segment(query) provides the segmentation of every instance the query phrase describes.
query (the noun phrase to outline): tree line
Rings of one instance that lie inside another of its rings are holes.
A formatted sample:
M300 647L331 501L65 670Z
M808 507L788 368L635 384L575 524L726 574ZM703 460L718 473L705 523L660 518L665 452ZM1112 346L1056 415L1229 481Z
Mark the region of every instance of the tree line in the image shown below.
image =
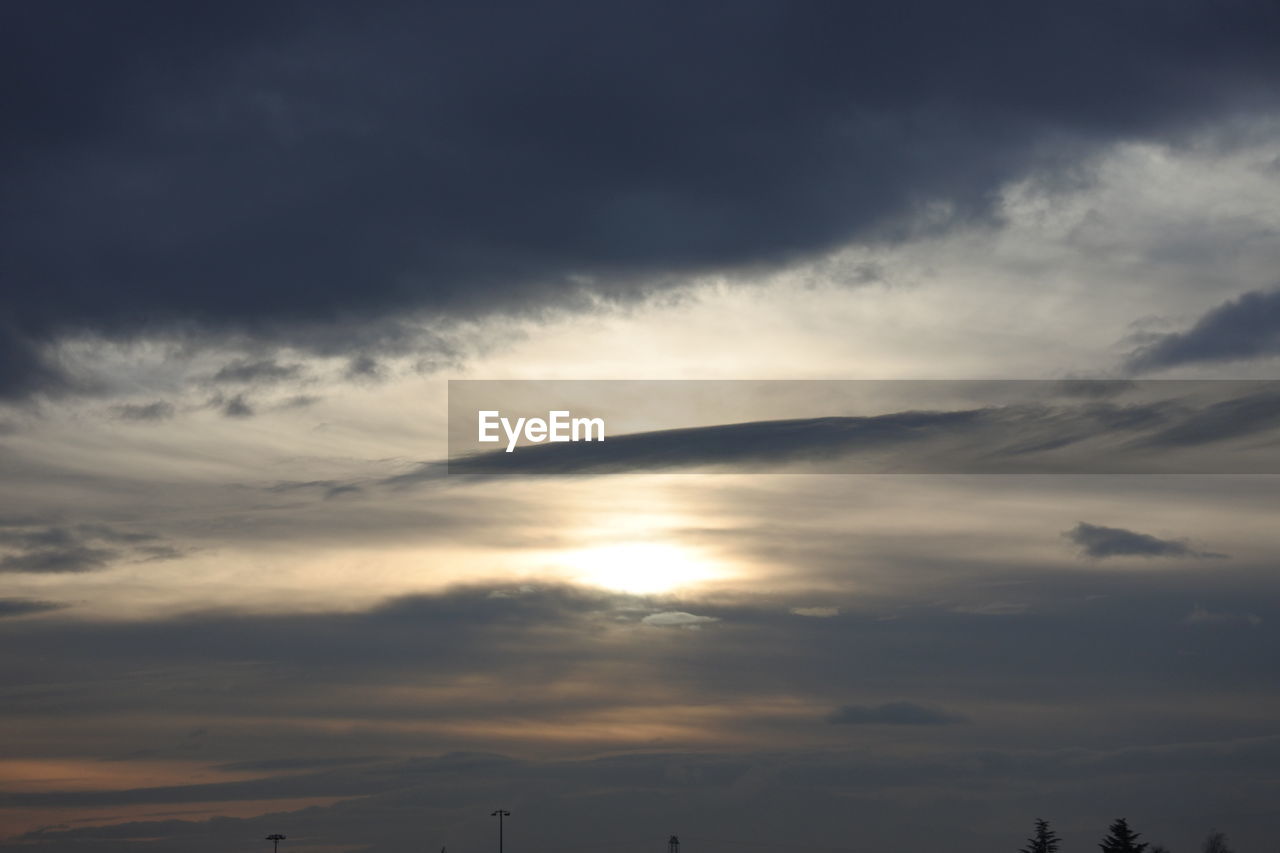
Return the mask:
M1097 846L1105 853L1146 853L1150 847L1149 853L1169 853L1168 849L1160 845L1151 846L1146 842L1139 842L1141 834L1133 831L1123 817L1111 823L1107 834ZM1056 853L1061 840L1045 819L1036 819L1034 832L1019 853ZM1214 830L1207 837L1203 843L1200 853L1234 853L1228 845L1224 833Z

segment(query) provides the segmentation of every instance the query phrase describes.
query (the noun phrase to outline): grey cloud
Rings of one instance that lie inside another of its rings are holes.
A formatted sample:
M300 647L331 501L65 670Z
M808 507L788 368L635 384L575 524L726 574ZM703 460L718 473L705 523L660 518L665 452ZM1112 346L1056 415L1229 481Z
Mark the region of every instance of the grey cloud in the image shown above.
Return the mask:
M255 411L242 394L238 394L220 403L223 415L227 417L236 418L245 418L252 417L255 413Z
M316 395L295 395L278 404L278 408L285 409L299 409L309 407L321 401L323 397Z
M118 561L130 558L144 560L173 559L181 554L176 548L158 543L159 537L150 533L122 530L102 523L87 523L71 526L44 526L21 524L0 528L0 551L10 551L0 557L0 572L45 573L78 573L103 569Z
M529 655L540 649L550 661L569 654L578 631L593 631L622 603L638 601L634 597L554 585L463 588L440 594L396 598L365 612L281 615L265 620L237 613L193 614L171 620L132 623L111 628L82 626L46 634L55 644L90 642L99 629L115 638L97 645L99 657L111 656L110 645L127 658L137 655L160 663L168 660L198 662L273 660L310 667L325 659L336 670L394 671L407 664L415 666L430 662L436 674L498 664L504 644L517 641ZM165 648L174 640L181 651ZM561 639L555 631L570 631Z
M1251 584L1224 572L1205 578L1149 573L1094 576L1032 568L1000 579L1025 591L1035 579L1054 603L1032 618L998 619L960 614L913 599L916 606L881 609L864 588L844 593L805 589L788 596L633 597L560 586L481 586L397 599L362 612L188 614L155 621L0 620L0 682L26 684L0 706L4 721L54 738L64 753L108 738L117 749L177 742L196 725L207 730L199 757L218 766L261 763L265 778L105 790L8 790L9 807L119 810L248 799L270 804L305 796L344 798L344 804L241 821L161 821L118 828L75 825L32 833L22 843L51 851L221 849L260 827L339 846L382 830L387 852L433 827L500 800L526 816L524 843L534 849L532 821L547 818L545 839L562 838L584 803L618 794L620 810L605 810L609 821L636 820L620 839L667 820L690 799L736 822L763 808L775 823L791 795L803 800L874 798L869 814L901 806L904 815L965 790L999 814L1018 812L1028 791L1062 797L1063 809L1085 797L1184 796L1212 777L1263 804L1256 780L1267 778L1276 758L1271 719L1255 711L1268 699L1276 626L1275 575L1265 565ZM693 755L668 740L592 744L592 760L547 761L467 754L364 762L368 755L412 756L493 747L488 732L468 735L469 727L516 724L512 740L536 755L546 741L520 742L522 727L572 736L584 715L601 714L612 729L622 713L670 722L705 720L711 747ZM1190 589L1223 612L1256 610L1262 622L1249 631L1187 630ZM616 623L618 613L696 613L720 619L715 630L685 633ZM854 704L847 725L817 725L825 710L863 695L910 696L910 701ZM819 599L841 608L839 619L800 619L789 611ZM1003 731L1010 720L1036 749L1011 748ZM721 738L752 745L728 754L711 753ZM972 716L970 725L942 724L957 708ZM1184 744L1217 739L1224 730L1250 742ZM840 748L813 745L814 735L839 740ZM190 756L172 746L149 757ZM990 848L984 841L957 847L967 853ZM902 840L901 831L885 826L883 838ZM708 708L730 710L706 721ZM880 831L859 825L864 840ZM1147 748L1117 751L1118 742Z
M141 422L157 422L171 419L175 413L174 405L165 401L156 401L151 403L141 404L123 404L113 407L112 412L119 418L126 421Z
M889 725L928 726L949 725L968 721L965 716L940 709L903 701L899 701L873 706L845 705L838 708L826 717L828 723L839 725Z
M57 526L42 527L19 524L0 531L0 544L4 544L29 549L45 547L63 547L78 544L81 538L75 530L69 527Z
M1058 392L1063 396L1096 399L1105 399L1118 396L1134 389L1136 385L1134 381L1116 380L1067 379L1057 383Z
M76 4L74 14L29 4L3 30L11 62L5 248L14 281L0 310L0 388L7 397L68 384L49 356L51 344L75 333L122 339L156 332L230 334L356 351L346 332L408 315L455 318L641 296L693 272L778 265L854 239L898 239L918 228L992 219L992 201L1001 182L1057 167L1112 141L1172 137L1228 115L1273 109L1277 25L1265 3L1156 5L1083 2L1070 7L1004 2L975 7L938 2L803 5L749 0L727 17L719 7L663 3L618 7L568 0L530 6L438 6L421 4L225 3L195 12L148 4ZM920 227L922 211L942 212Z
M382 367L376 359L369 355L363 354L349 360L345 376L350 379L375 379L380 377L383 372Z
M6 618L53 611L63 609L70 605L62 603L32 599L12 598L0 598L0 618Z
M1130 354L1127 365L1131 370L1139 372L1159 370L1186 364L1223 362L1280 355L1280 290L1248 292L1205 313L1189 330L1158 336Z
M145 712L159 696L178 719L234 717L249 710L260 719L348 716L355 720L415 720L499 714L517 694L526 720L649 701L637 673L658 673L695 703L783 693L828 708L852 692L889 684L931 704L1055 701L1076 713L1100 690L1113 697L1121 689L1143 700L1164 702L1209 683L1237 693L1256 691L1270 665L1267 650L1276 623L1273 610L1243 601L1228 577L1214 587L1201 580L1189 592L1174 578L1088 577L1064 569L1054 605L1029 617L998 619L921 606L868 610L865 595L826 596L843 611L839 619L797 619L785 601L772 604L628 596L569 587L479 587L398 599L355 613L189 614L159 621L117 623L14 621L4 630L0 671L25 673L33 692L8 698L4 712L18 715ZM1212 596L1223 612L1254 611L1261 620L1249 638L1228 636L1195 656L1170 660L1166 649L1189 642L1183 620L1193 596ZM683 636L616 619L619 614L656 613L718 619L716 629ZM484 682L465 692L465 701L426 706L403 690L466 683L476 673L485 673ZM93 658L96 681L76 688L84 656ZM546 687L560 680L593 688L562 695ZM43 661L38 672L28 668L32 655Z
M91 571L104 568L118 557L118 552L107 549L78 546L29 549L23 553L7 555L0 559L0 572L59 573L74 573Z
M1269 562L1207 573L1084 573L1000 559L981 539L938 537L955 562L898 560L890 568L917 588L895 601L851 565L850 555L868 555L869 530L846 522L859 512L850 494L876 490L874 478L836 493L830 481L810 493L793 484L758 521L776 525L781 512L810 517L823 507L838 514L839 526L772 526L762 539L832 549L843 586L820 584L766 601L731 595L634 600L581 590L500 587L421 596L354 613L190 614L160 621L16 620L0 639L0 683L29 685L4 703L6 729L37 725L61 753L163 745L166 731L210 730L201 757L211 762L289 761L292 755L419 755L448 750L471 726L499 721L575 735L583 711L647 713L667 723L688 707L729 711L712 723L718 736L774 746L773 754L688 755L664 740L624 746L647 754L578 762L452 759L384 762L366 772L341 764L276 769L256 787L169 786L132 791L32 791L26 807L145 809L250 795L277 811L251 820L163 820L105 828L74 824L33 833L13 847L61 852L235 849L280 830L309 844L394 851L437 831L453 849L477 849L493 835L485 825L463 846L465 819L482 802L481 822L496 802L514 802L525 849L541 849L593 819L616 828L618 844L592 839L608 849L640 848L653 826L702 827L684 835L741 839L757 812L769 817L751 832L757 841L787 816L818 819L833 801L840 820L815 825L812 846L835 845L856 821L860 841L897 849L914 813L973 837L954 844L963 853L992 849L1035 799L1051 800L1071 821L1090 826L1099 803L1135 802L1171 823L1191 807L1196 821L1226 809L1264 844L1270 823L1265 783L1276 764L1275 742L1172 749L1193 738L1269 733L1277 624L1276 577ZM825 727L821 713L853 697L902 697L928 708L963 709L974 718L969 726ZM1047 605L1028 618L994 619L951 613L930 578L963 573L965 559L991 573L976 591L967 576L953 583L975 595L1021 595ZM614 611L685 612L720 618L714 631L610 634ZM1181 621L1198 599L1218 613L1257 613L1261 622L1248 630L1189 629ZM332 807L281 814L284 798L318 793L352 798ZM784 745L786 727L861 747L850 751ZM756 709L784 697L803 713L778 723ZM821 603L841 609L839 619L800 619L789 610ZM802 559L775 558L796 588L810 576ZM1273 493L1246 483L1230 494L1264 506ZM1091 497L1129 498L1120 482L1092 487ZM419 733L439 719L458 727L435 740ZM1005 728L1044 749L1011 750ZM877 751L881 741L906 742L916 755ZM1203 800L1205 789L1220 789L1230 804ZM473 690L463 702L442 702L437 695ZM1161 748L1111 751L1127 741ZM488 518L505 515L502 504L483 505Z
M1180 418L1172 419L1161 428L1137 440L1136 444L1144 447L1159 448L1192 447L1242 437L1261 436L1280 427L1280 393L1274 385L1262 391L1244 394L1187 412Z
M148 545L137 547L133 552L134 557L140 562L153 562L173 560L182 557L185 552L178 548L167 545Z
M1224 554L1196 550L1183 540L1162 539L1151 535L1124 529L1079 522L1076 526L1062 535L1081 548L1082 555L1095 559L1103 559L1120 556L1224 558Z
M315 481L290 482L278 483L267 487L268 492L285 493L316 490L320 492L324 500L357 495L364 493L364 488L360 485L355 483L336 480L319 480Z
M302 366L297 364L282 364L272 359L239 359L223 366L212 376L212 381L221 383L266 384L282 382L299 378L302 373Z
M50 395L56 395L77 390L77 384L56 361L52 352L52 340L46 336L35 337L11 324L4 323L0 313L0 398L23 398L39 392Z
M986 616L1014 616L1026 613L1031 608L1027 603L1014 601L992 601L972 604L960 604L953 608L954 612Z
M103 523L84 523L77 525L73 528L75 535L115 543L135 543L150 542L160 539L157 535L145 532L122 530Z
M355 495L363 493L363 489L359 486L353 484L346 483L334 485L326 489L324 496L325 500L341 497L345 495Z

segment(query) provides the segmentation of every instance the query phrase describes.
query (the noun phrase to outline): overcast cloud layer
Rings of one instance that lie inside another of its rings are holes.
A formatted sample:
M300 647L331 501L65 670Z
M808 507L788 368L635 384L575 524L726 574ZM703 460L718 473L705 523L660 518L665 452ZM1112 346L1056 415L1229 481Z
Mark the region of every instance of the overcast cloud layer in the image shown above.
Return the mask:
M262 850L275 832L297 853L475 852L497 843L492 810L505 807L511 851L657 850L675 832L687 851L1018 850L1038 816L1052 820L1067 853L1089 852L1120 814L1149 841L1188 853L1216 826L1244 853L1273 844L1280 727L1275 451L1280 350L1280 12L1265 2L537 4L295 3L184 5L141 2L13 5L0 28L6 66L0 366L0 850L56 853ZM627 425L589 456L550 446L499 455L524 476L490 477L493 455L451 460L450 379L1044 379L1042 398L862 399L786 382L656 416L649 391L609 398ZM826 475L851 462L899 474Z

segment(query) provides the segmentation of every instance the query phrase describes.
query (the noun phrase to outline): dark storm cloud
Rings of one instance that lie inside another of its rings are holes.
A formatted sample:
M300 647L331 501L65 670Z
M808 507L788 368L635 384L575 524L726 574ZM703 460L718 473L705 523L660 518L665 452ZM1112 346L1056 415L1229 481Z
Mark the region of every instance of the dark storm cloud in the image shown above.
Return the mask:
M457 315L570 303L584 292L626 296L692 271L780 263L855 238L900 236L927 206L935 226L988 213L998 184L1112 141L1174 133L1237 111L1273 107L1279 23L1266 3L1077 3L1067 7L1021 3L788 3L757 0L733 5L675 3L488 5L228 3L194 11L153 3L24 4L5 16L7 135L4 145L6 298L0 313L0 389L11 397L59 382L46 345L66 334L127 336L167 329L227 331L308 345L319 335L340 349L342 333L409 312Z
M1194 363L1231 361L1280 355L1280 290L1250 292L1220 305L1205 314L1188 330L1159 336L1134 352L1127 364L1132 371L1145 372Z
M0 398L28 396L38 391L51 393L74 390L75 382L68 377L45 348L49 339L34 339L27 332L19 332L15 324L3 322L3 315L0 315ZM12 310L0 302L0 311Z
M925 726L948 725L966 722L968 718L963 715L906 701L899 701L874 706L860 705L847 705L839 707L827 716L827 722L837 725L894 725Z
M173 559L182 553L173 547L159 543L159 537L154 534L122 530L105 524L89 523L70 526L36 526L20 523L0 526L0 572L47 573L78 573L103 569L120 560L129 559L147 561Z
M1165 539L1121 528L1108 527L1081 522L1063 535L1080 548L1083 555L1096 559L1120 556L1166 557L1224 558L1224 554L1194 550L1186 541Z

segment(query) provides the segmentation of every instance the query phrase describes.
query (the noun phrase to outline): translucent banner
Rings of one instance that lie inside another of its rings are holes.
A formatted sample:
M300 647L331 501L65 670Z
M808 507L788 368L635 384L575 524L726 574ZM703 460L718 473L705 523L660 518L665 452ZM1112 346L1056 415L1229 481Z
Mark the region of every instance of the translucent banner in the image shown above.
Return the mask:
M644 472L991 474L1280 474L1280 381L916 380L616 380L450 380L448 475L574 476Z

